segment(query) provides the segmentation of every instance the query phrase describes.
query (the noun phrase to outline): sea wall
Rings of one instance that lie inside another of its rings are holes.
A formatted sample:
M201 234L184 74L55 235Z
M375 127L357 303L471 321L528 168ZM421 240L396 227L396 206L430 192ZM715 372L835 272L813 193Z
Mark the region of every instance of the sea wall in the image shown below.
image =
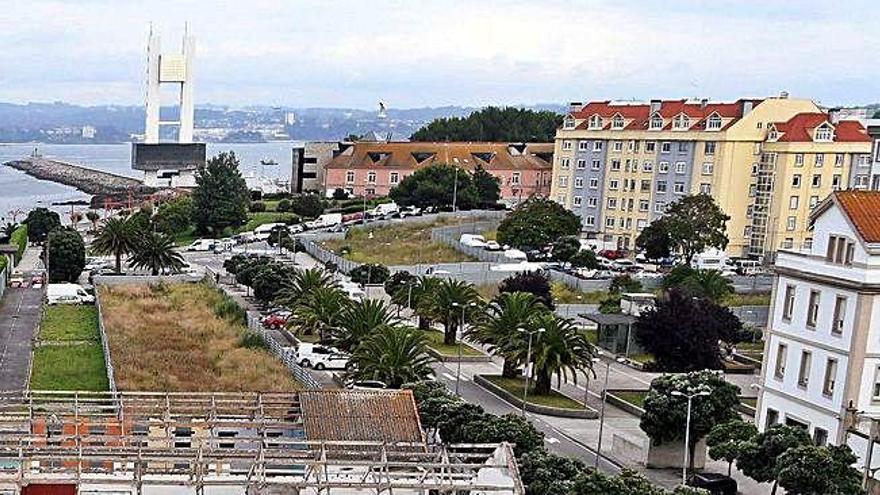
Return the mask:
M109 195L127 192L133 190L140 192L151 192L152 190L144 185L138 180L59 161L41 158L28 158L6 162L4 165L24 172L38 179L55 182L73 187L88 194L99 195Z

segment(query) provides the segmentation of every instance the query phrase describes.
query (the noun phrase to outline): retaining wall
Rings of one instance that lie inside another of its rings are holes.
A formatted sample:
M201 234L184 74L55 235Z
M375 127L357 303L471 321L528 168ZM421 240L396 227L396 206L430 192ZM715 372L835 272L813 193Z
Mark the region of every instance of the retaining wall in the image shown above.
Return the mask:
M587 419L594 419L598 418L598 412L591 408L583 409L565 409L535 404L527 401L525 408L527 411L550 416ZM484 388L515 406L521 408L523 403L522 399L515 396L509 392L493 383L481 375L474 375L474 382L478 385Z

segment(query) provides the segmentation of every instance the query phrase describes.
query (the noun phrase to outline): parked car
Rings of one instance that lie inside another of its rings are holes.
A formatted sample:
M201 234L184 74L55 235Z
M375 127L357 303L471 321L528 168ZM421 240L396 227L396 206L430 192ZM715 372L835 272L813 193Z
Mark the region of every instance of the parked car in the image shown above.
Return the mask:
M378 390L387 389L388 387L386 383L376 380L365 380L361 381L354 381L347 384L346 388L353 390Z
M459 241L460 244L465 246L482 248L486 246L486 242L485 238L481 235L473 234L462 234Z
M297 346L296 353L296 361L300 366L309 367L323 356L327 356L333 354L338 354L339 350L335 348L318 344L306 343L301 343Z
M77 284L69 283L54 283L48 285L46 296L48 305L67 304L92 304L95 300L94 296L87 293L84 287Z
M264 224L259 226L254 229L254 238L259 241L266 241L272 236L277 234L278 229L285 229L287 228L286 224L277 222L273 223Z
M348 368L349 361L349 357L347 354L339 353L334 353L325 355L323 354L315 356L311 366L316 370L344 370Z
M9 280L9 286L15 288L22 287L26 287L26 280L24 275L20 272L13 272Z
M706 473L695 473L689 481L688 485L706 490L712 495L736 495L738 488L736 480L722 474L704 472Z
M399 218L404 218L412 216L420 216L422 213L422 209L415 206L411 206L400 209L398 213Z
M503 257L512 261L521 261L523 262L528 261L528 257L526 253L520 250L516 249L508 249L503 252Z
M496 241L492 240L486 242L484 249L488 251L500 251L502 248L500 244Z
M606 249L599 252L599 256L606 258L610 260L616 260L625 257L625 252L618 250L610 250Z
M212 239L198 239L188 246L186 247L186 251L195 252L205 252L213 250L216 241Z
M268 315L262 319L261 323L265 328L272 329L279 329L285 326L291 315L291 311L279 311Z

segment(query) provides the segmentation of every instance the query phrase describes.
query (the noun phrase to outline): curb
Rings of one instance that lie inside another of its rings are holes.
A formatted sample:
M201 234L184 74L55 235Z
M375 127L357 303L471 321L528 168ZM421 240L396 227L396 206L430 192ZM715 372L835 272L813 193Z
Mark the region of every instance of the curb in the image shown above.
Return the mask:
M640 418L642 417L645 411L641 408L631 403L616 395L614 392L628 392L632 390L624 390L620 389L614 390L609 389L606 394L606 401L610 404L628 413Z
M526 411L549 416L585 419L594 419L598 418L598 412L592 409L577 409L573 410L539 405L530 402L526 402L525 409ZM474 375L473 379L474 383L506 401L507 402L517 407L522 407L523 401L507 391L491 382L482 375Z
M491 356L483 354L479 356L474 356L462 355L460 360L457 355L451 355L443 354L428 345L427 349L427 353L438 361L443 362L452 362L473 363L484 363L491 362L492 358Z

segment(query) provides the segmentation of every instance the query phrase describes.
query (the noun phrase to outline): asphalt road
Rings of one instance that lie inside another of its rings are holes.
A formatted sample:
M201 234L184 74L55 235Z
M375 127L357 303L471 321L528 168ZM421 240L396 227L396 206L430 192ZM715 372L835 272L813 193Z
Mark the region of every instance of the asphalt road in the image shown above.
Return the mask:
M40 319L43 290L28 288L8 288L0 303L0 390L7 391L17 391L26 389L33 341Z

